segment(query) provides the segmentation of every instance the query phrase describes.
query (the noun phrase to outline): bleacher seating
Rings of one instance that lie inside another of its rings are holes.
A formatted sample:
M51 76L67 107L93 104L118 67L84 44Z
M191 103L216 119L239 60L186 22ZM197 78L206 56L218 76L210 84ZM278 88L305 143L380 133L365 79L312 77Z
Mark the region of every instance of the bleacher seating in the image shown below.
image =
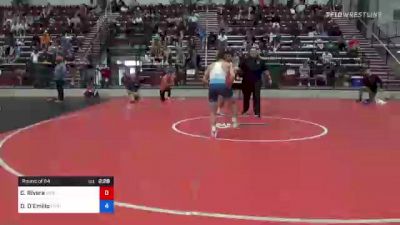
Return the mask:
M13 76L14 71L24 71L24 73L19 72L19 76L28 77L26 66L35 47L32 43L34 35L40 36L46 31L50 34L51 40L57 47L60 42L61 36L66 33L71 39L72 49L75 54L81 46L82 42L89 31L96 23L98 16L89 9L85 10L86 16L81 15L79 14L82 6L76 5L72 5L70 6L49 6L51 9L49 15L46 17L41 17L41 14L48 6L25 6L17 8L9 6L4 6L0 7L0 14L5 16L1 22L0 37L0 45L4 47L7 32L11 28L4 22L8 19L16 18L21 21L25 20L31 23L22 36L14 34L14 40L19 40L22 44L20 47L20 53L18 58L10 58L7 60L2 59L1 69L2 71L2 76L0 80L0 84L15 84L15 79L10 79L6 76ZM68 19L73 18L78 13L81 17L81 25L73 28L68 25Z
M290 9L282 5L278 5L273 7L267 6L249 14L248 7L212 5L198 5L189 7L179 4L173 5L141 5L124 12L119 12L115 22L119 29L129 35L142 35L146 38L157 32L157 28L163 31L163 35L179 36L179 32L183 27L172 25L167 21L177 19L183 21L190 15L194 13L217 18L224 23L228 38L227 47L246 54L246 47L243 42L248 39L245 34L250 33L255 39L255 44L259 44L262 39L268 39L268 34L273 33L280 35L280 44L278 49L272 49L271 44L261 52L262 59L267 60L269 64L277 64L286 69L296 69L305 62L315 56L319 58L324 51L331 51L325 47L317 49L316 44L337 44L340 33L337 25L333 20L322 17L329 8L321 7L315 12L309 7L305 7L304 15L293 15ZM32 49L30 45L33 34L48 29L55 39L63 31L59 28L65 26L67 19L77 11L77 6L69 7L54 7L55 16L57 19L55 24L41 24L32 26L28 31L26 36L22 37L24 44L21 53L21 59L29 58ZM346 69L346 74L358 75L362 68L366 67L368 62L363 59L363 55L351 55L345 50L333 52L332 61L342 69ZM200 49L199 39L196 37L196 51L201 54L203 67L213 61L217 51L210 49ZM188 42L192 34L188 30L187 25L184 29L183 52L188 55L189 50ZM42 7L32 7L22 11L28 15L37 15L41 13ZM175 46L169 42L167 46L173 63L177 62ZM272 14L280 17L280 25L279 29L274 28L271 22ZM325 32L310 37L307 32L319 30L322 24ZM207 30L219 30L219 25L212 24L207 26ZM294 35L299 39L298 45L295 49L292 47ZM144 24L134 24L134 20L139 15L142 19ZM77 40L82 40L85 34L78 30ZM319 70L323 70L322 63L318 59L316 66ZM148 50L152 48L150 37L146 45ZM152 65L142 67L142 71L151 70ZM97 17L93 17L88 21L91 25L95 22ZM208 62L203 62L207 53ZM0 35L0 45L4 39ZM153 67L159 67L158 63L154 63ZM199 18L204 21L211 18ZM0 12L5 10L7 8L0 8ZM201 21L198 25L205 26ZM128 42L132 47L135 43ZM240 19L238 15L240 11ZM79 48L79 45L74 47Z

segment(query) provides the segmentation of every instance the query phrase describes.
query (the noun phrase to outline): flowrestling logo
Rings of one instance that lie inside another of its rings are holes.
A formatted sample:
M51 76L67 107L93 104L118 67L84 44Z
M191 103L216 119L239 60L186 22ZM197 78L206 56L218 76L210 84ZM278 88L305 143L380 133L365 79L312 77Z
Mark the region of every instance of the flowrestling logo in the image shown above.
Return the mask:
M377 18L381 17L382 13L380 12L326 12L326 17L337 18L369 18L374 19L372 18Z

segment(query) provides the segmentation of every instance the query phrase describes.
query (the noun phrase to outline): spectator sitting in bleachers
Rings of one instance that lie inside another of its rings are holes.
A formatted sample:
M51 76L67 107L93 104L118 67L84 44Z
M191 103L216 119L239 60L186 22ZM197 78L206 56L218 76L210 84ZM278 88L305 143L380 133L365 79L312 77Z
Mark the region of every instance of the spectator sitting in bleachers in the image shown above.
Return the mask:
M28 14L25 14L23 19L25 22L27 27L31 26L33 23L33 21L34 23L33 18L31 14L26 15Z
M151 56L155 58L153 59L157 62L161 62L164 56L164 50L160 39L158 38L154 38L153 41L151 48Z
M236 20L241 20L242 18L242 11L243 13L242 8L240 8L238 12L239 13L235 15L234 18Z
M127 12L128 10L128 6L126 4L123 0L119 0L117 5L118 9L122 12Z
M27 29L29 28L24 26L26 25L21 21L19 22L14 24L12 27L13 32L18 36L25 36L26 32L26 28Z
M72 37L67 36L67 34L65 33L61 36L60 41L62 50L64 55L69 55L67 54L73 51L73 47L71 43L71 41Z
M301 48L301 42L300 38L296 35L292 37L292 45L291 45L294 50L299 50L297 49Z
M198 20L198 16L199 18L198 14L193 14L193 15L188 17L188 31L189 35L193 36L195 33L197 26Z
M359 48L360 43L356 37L354 35L351 40L349 42L349 47L350 49L354 49Z
M45 31L41 37L41 46L42 48L46 48L47 49L51 41L51 39L50 35L46 29Z
M268 47L269 47L267 42L264 38L260 38L259 43L259 47L261 54L261 55L265 55L268 51Z
M27 30L29 30L29 27L30 25L26 19L23 19L20 25L20 26L22 30L22 36L26 36Z
M40 55L37 49L34 49L30 56L31 62L35 64L39 62L39 55Z
M323 51L324 49L324 44L322 40L322 38L321 40L320 38L316 40L316 47L317 51Z
M246 32L246 41L248 42L252 42L254 38L255 37L252 29L247 29Z
M310 75L310 68L308 60L306 60L301 66L300 64L299 71L299 72L300 77L298 86L302 86L303 79L304 80L306 80L308 88L309 86L310 88L310 79L309 81Z
M5 18L3 25L6 26L6 25L10 25L10 27L13 23L13 19L12 14L8 15L6 15ZM10 11L11 14L13 12Z
M17 35L18 35L18 25L17 20L13 20L10 28L11 32Z
M143 24L143 20L138 14L136 17L132 19L132 23L136 25L142 25Z
M309 33L308 31L308 36L311 37L315 37L317 34L315 30L311 27L308 27Z
M224 30L221 30L218 36L218 50L225 49L227 46L227 37Z
M248 13L247 20L254 20L255 8L255 6L251 5L248 7Z
M323 12L320 10L319 9L314 17L315 22L316 20L316 31L320 34L325 32L324 25L325 18L323 17L325 16Z
M118 12L119 10L118 5L116 1L117 0L111 0L110 5L111 3L111 8L112 12Z
M53 6L48 2L45 8L45 10L46 16L50 16L53 10Z
M329 40L328 43L326 43L324 48L328 51L332 53L334 57L335 56L338 56L339 52L339 51L338 47L336 43L332 42L332 40Z
M276 35L272 30L267 36L268 43L272 43Z
M273 13L272 20L271 19L272 25L273 30L275 28L280 28L280 19L279 15Z
M295 8L296 12L299 17L299 18L303 18L304 17L304 13L306 6L305 8L304 0L300 0L300 3L295 6Z
M54 61L52 56L47 50L47 48L43 48L43 49L39 54L39 62L42 63L46 63L53 64Z
M322 63L325 64L330 64L331 62L333 57L331 53L327 51L324 51L321 57Z
M217 36L214 32L210 32L209 36L208 34L208 38L207 42L209 50L211 48L215 48L217 40Z
M313 15L317 14L317 11L322 9L321 7L316 0L315 0L311 6L310 7L311 11Z
M221 20L219 24L219 29L224 29L226 32L228 27L227 24L225 22L225 20Z
M359 51L360 42L358 40L354 35L351 40L350 40L348 44L349 50L348 49L349 53L349 56L352 57L358 57Z
M312 49L310 57L310 64L312 61L315 65L319 59L318 55L317 54L316 49Z
M36 49L40 48L41 42L41 40L38 34L36 33L35 32L32 38L31 47L34 47L32 48Z
M69 19L68 22L69 26L73 28L73 29L77 29L80 26L81 22L80 14L76 14L73 18Z
M341 35L338 40L338 47L339 51L345 51L346 49L346 42L343 36L344 35Z
M58 45L57 45L55 40L53 40L50 44L48 48L48 52L54 56L57 55L58 49Z
M53 17L51 17L47 20L49 21L49 26L54 26L56 21Z
M16 43L15 52L15 59L19 59L21 53L21 49L24 44L21 39L17 39Z
M276 52L280 47L281 36L278 28L277 30L276 28L275 33L273 39L273 44L272 42L273 47L273 51Z

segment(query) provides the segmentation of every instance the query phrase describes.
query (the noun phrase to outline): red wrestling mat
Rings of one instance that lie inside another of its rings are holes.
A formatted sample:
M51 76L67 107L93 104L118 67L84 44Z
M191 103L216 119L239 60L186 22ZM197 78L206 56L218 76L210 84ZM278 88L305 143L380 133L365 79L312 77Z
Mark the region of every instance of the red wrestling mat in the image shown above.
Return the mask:
M1 187L0 224L149 224L153 225L164 224L280 224L288 221L302 224L317 223L375 223L400 222L400 162L399 140L400 126L400 103L391 102L384 106L367 106L344 100L267 100L263 102L264 119L248 117L239 119L244 124L237 129L220 129L218 141L209 139L208 105L206 99L177 100L164 104L155 99L146 99L138 105L127 105L125 99L116 99L54 120L35 125L12 135L1 147L0 156L14 171L27 175L115 175L115 195L119 205L114 215L17 215L17 177L0 169ZM220 118L221 123L230 120L225 118Z

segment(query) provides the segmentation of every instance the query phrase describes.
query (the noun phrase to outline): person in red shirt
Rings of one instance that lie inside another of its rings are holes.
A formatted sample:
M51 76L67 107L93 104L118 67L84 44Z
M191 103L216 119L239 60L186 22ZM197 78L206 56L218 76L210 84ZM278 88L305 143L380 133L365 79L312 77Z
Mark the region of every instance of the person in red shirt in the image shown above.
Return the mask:
M164 74L161 78L160 89L160 100L163 102L171 97L171 89L175 82L176 76L176 71L174 67L173 67L171 63L169 63L169 65L166 69L165 73ZM167 98L165 98L165 94L167 94Z
M351 49L355 49L359 48L360 43L358 39L357 40L355 36L353 36L351 40L349 42L349 48Z
M106 67L104 67L100 69L101 77L102 78L101 83L102 88L108 88L111 82L110 83L111 79L111 72L110 68Z

